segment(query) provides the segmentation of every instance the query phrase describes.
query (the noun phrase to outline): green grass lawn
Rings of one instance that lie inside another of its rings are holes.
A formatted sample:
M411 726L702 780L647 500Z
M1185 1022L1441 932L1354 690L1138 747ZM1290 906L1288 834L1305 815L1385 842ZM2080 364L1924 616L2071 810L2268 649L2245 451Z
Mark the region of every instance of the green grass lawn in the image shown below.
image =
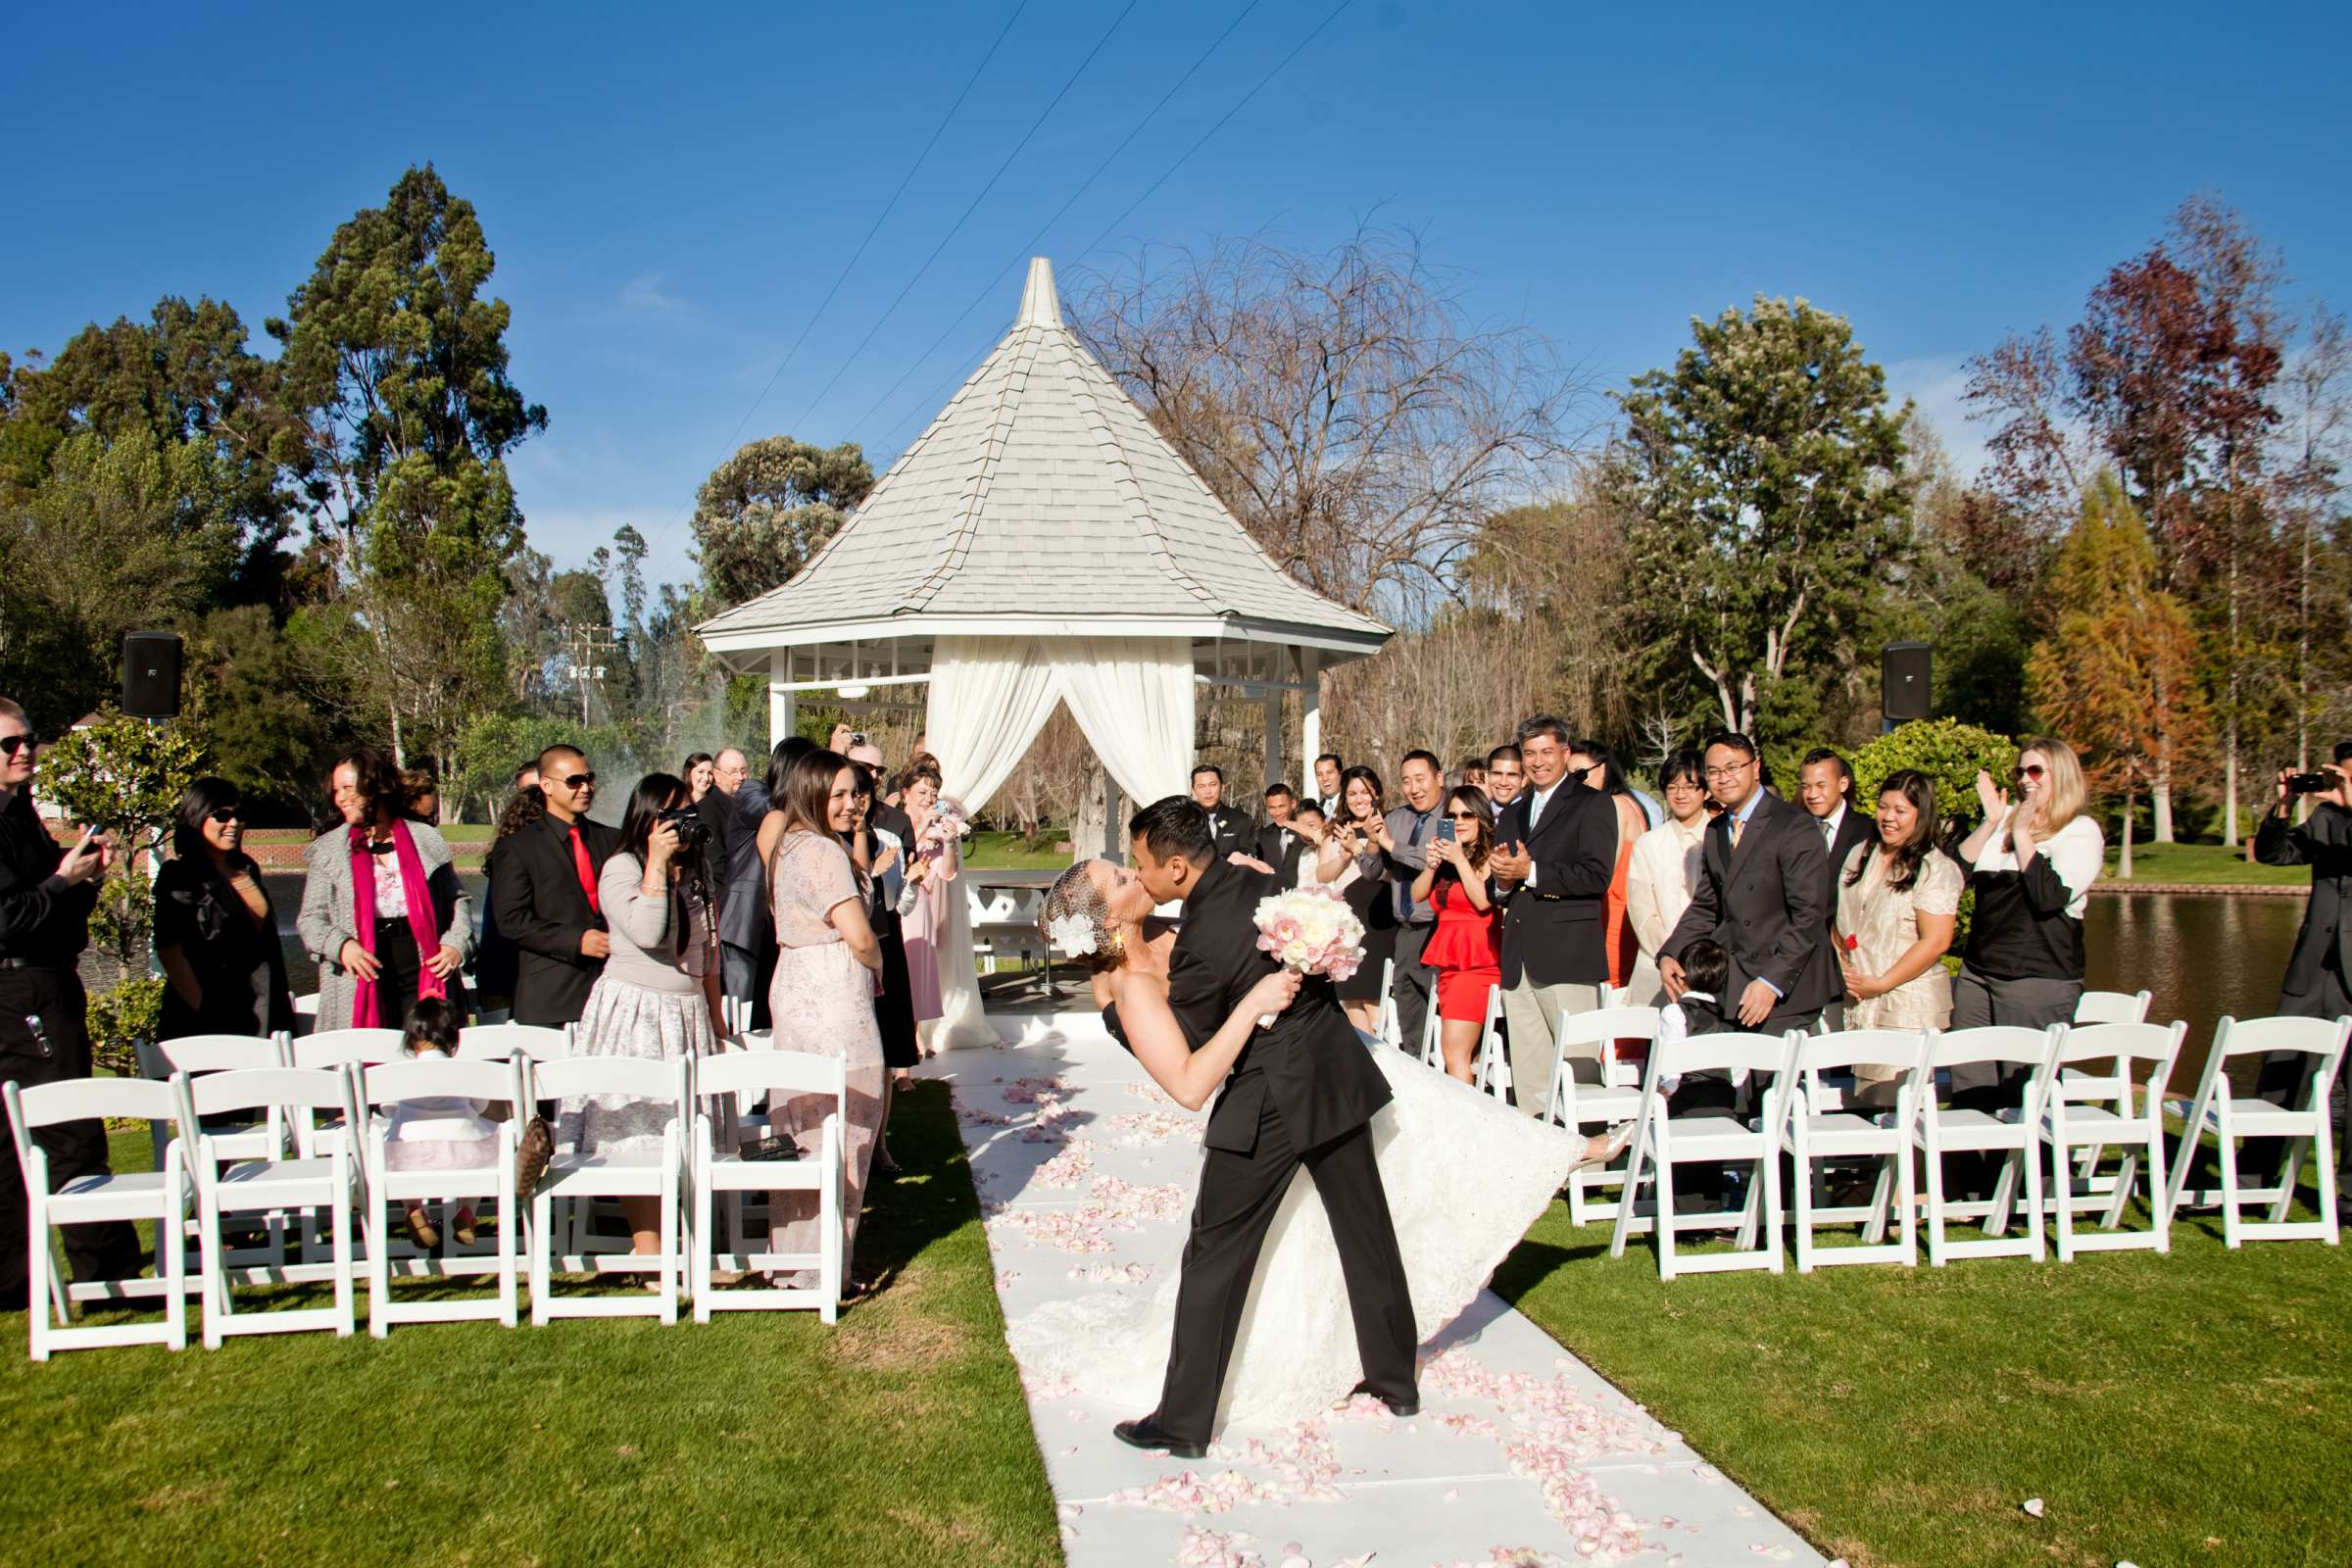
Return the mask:
M2133 883L2213 886L2277 885L2308 887L2310 868L2298 866L2277 867L2246 861L2242 851L2216 844L2174 844L2138 843L2133 846ZM2116 877L2121 848L2111 842L2106 858L2105 876Z
M2352 1309L2352 1257L2317 1243L2249 1244L2235 1254L2222 1248L2218 1216L2184 1215L2175 1227L2172 1253L2082 1254L2071 1264L2004 1258L1956 1262L1912 1270L1879 1266L1701 1276L1661 1283L1646 1237L1612 1262L1607 1226L1572 1228L1560 1202L1496 1275L1497 1290L1825 1550L1859 1568L1987 1568L2028 1563L2308 1565L2352 1563L2352 1496L2339 1468L2352 1437L2352 1366L2341 1338ZM2030 1497L2044 1499L2039 1520L2020 1509Z
M923 1085L897 1103L891 1144L907 1174L878 1190L858 1246L865 1267L896 1274L882 1293L827 1330L810 1312L723 1315L708 1327L582 1319L510 1331L491 1325L401 1326L384 1342L320 1334L237 1340L211 1353L195 1345L175 1355L157 1347L66 1352L42 1366L24 1359L22 1316L0 1318L0 1563L582 1563L736 1564L1058 1563L1055 1515L1002 1326L984 1235L945 1086ZM116 1139L119 1169L147 1165L144 1131Z
M964 862L977 869L1061 869L1070 863L1069 852L1055 847L1070 840L1067 830L1049 827L1031 849L1019 832L975 829L965 845Z

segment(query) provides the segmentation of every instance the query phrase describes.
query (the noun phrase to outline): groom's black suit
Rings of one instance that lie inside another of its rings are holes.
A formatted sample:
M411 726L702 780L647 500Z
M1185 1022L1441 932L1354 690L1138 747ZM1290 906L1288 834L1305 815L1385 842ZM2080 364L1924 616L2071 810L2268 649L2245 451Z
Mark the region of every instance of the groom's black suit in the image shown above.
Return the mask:
M1328 981L1309 979L1272 1027L1256 1034L1238 1058L1206 1124L1203 1171L1183 1260L1169 1362L1157 1418L1161 1429L1184 1442L1207 1442L1261 1242L1298 1165L1306 1165L1331 1223L1345 1277L1367 1388L1386 1399L1411 1399L1415 1393L1415 1339L1408 1288L1373 1149L1369 1120L1392 1097L1387 1082L1346 1017ZM1219 856L1191 892L1169 964L1169 1002L1191 1047L1200 1050L1275 963L1255 946L1254 908L1259 899L1281 890L1275 878L1235 866Z

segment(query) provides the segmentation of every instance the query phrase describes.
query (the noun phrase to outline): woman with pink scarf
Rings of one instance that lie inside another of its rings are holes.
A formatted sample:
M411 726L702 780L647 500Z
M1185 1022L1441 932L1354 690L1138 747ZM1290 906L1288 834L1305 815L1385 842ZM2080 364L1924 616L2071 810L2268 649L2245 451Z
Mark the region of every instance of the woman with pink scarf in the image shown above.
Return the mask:
M410 1007L421 996L444 998L461 1020L466 1013L460 972L472 947L471 913L445 841L434 827L406 817L407 799L398 767L386 753L363 746L338 760L332 775L333 801L343 819L306 849L307 878L297 928L305 947L320 964L317 1030L355 1027L403 1028Z

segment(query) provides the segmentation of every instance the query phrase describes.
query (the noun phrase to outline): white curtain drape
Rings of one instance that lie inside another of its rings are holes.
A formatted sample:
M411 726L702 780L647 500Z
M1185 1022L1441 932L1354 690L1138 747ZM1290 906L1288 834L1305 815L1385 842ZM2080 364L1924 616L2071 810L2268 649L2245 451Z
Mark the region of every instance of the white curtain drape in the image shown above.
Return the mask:
M1011 772L1051 715L1060 693L1056 668L1034 639L952 636L939 639L933 651L926 720L927 743L940 763L946 794L976 813ZM937 938L943 1016L933 1029L940 1050L994 1045L998 1040L984 1013L977 988L966 886L959 881L946 889Z
M926 722L927 742L940 763L946 794L977 813L1010 774L1060 701L1067 701L1074 719L1123 791L1140 803L1186 791L1195 734L1195 686L1190 641L1183 638L1033 639L952 636L939 639L932 656ZM998 1044L980 1004L966 892L960 884L944 903L937 943L944 1015L934 1030L941 1050Z
M1196 685L1189 638L1101 638L1060 640L1051 644L1060 680L1061 696L1103 765L1131 801L1142 805L1188 790L1195 739Z

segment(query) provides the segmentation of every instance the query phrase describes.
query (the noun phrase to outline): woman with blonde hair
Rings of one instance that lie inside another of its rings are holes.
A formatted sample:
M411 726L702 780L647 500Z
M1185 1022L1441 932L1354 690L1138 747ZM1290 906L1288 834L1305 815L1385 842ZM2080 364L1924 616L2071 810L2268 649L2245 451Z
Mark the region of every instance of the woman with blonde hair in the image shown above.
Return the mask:
M2028 740L2020 752L2013 779L2017 798L1982 771L1976 784L1984 818L1960 846L1958 858L1977 898L1961 968L1953 983L1950 1025L1954 1030L1991 1024L2038 1028L2071 1021L2084 984L2083 917L2089 890L2103 866L2104 835L2087 811L2088 790L2077 754L2062 741L2046 737ZM2028 1068L2001 1070L1987 1064L1958 1067L1953 1074L1954 1103L2002 1109L2020 1103Z

